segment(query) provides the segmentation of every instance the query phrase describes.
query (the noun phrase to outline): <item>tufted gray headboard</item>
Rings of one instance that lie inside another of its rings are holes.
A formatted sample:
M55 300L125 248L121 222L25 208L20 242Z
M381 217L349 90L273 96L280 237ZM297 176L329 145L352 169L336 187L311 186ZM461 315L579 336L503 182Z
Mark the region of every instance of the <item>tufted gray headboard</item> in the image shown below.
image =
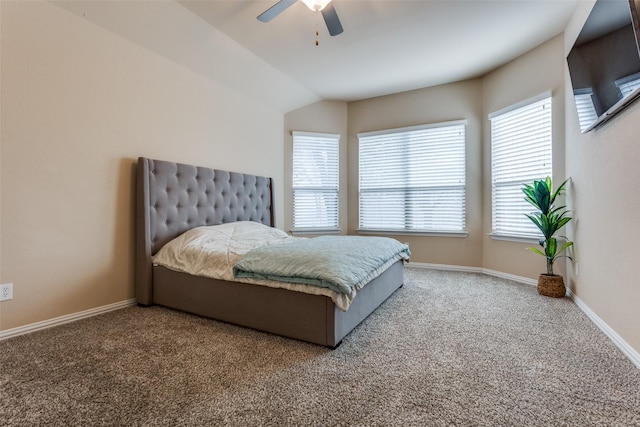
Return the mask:
M136 298L138 303L146 305L153 303L152 270L151 257L167 242L194 227L238 221L254 221L274 226L272 178L262 177L140 157L138 161L137 173L136 240Z

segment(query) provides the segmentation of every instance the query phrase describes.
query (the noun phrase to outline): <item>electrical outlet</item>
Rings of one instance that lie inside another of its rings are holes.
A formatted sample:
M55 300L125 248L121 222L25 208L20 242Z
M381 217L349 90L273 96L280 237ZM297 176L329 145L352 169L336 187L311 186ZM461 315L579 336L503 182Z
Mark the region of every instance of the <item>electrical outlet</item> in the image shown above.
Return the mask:
M9 284L4 284L0 285L0 301L12 300L13 296L13 284L11 283L7 283Z

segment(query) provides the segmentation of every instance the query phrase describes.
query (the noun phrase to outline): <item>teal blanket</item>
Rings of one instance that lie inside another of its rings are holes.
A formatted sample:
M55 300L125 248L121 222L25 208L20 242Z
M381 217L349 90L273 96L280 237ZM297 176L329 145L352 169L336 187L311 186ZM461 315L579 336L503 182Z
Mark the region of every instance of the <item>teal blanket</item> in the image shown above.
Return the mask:
M408 260L410 255L409 247L392 238L351 236L322 236L308 239L302 239L289 243L262 246L251 250L234 265L233 272L235 278L251 278L271 280L329 288L339 293L350 295L381 272L380 269L399 259Z

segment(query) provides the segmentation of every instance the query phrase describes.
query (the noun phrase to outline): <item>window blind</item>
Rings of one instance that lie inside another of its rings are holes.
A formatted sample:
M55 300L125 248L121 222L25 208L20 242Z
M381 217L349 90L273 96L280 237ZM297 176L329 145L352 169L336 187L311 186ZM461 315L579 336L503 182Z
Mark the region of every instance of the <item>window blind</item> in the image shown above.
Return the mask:
M339 135L301 132L295 131L293 135L293 226L294 230L333 230L338 229L339 204L338 200L339 190Z
M633 92L640 87L640 73L635 73L635 74L619 79L615 81L616 86L618 87L621 93L621 97L625 97L629 95Z
M574 93L575 102L579 121L580 127L583 132L597 120L598 118L593 102L592 95L592 91L588 90L581 93Z
M465 120L438 124L359 134L359 226L361 230L419 232L464 232L466 207L465 164Z
M541 236L540 232L524 214L533 212L533 207L526 202L522 190L523 185L552 175L552 129L551 96L511 110L490 116L491 124L492 188L492 222L493 234L510 236L535 237Z

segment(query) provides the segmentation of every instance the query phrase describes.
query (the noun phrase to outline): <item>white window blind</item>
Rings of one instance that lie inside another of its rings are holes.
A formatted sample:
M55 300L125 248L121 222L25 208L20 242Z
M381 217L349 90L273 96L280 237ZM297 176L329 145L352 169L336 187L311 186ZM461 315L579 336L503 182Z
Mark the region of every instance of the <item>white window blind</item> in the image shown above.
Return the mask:
M293 132L293 228L298 231L311 230L337 230L339 223L338 219L339 205L338 199L339 189L339 135L299 132Z
M575 101L580 127L582 132L594 123L598 118L593 102L591 89L587 89L574 94Z
M465 232L466 197L465 176L465 120L438 124L359 134L359 230L415 232Z
M535 100L523 106L511 110L490 115L491 125L492 185L492 234L497 235L520 237L541 237L540 232L525 215L535 209L525 201L522 189L523 185L552 175L552 128L551 97L546 95L543 99Z
M616 86L618 87L621 93L621 97L625 97L629 95L633 92L640 87L640 73L637 73L615 81Z

